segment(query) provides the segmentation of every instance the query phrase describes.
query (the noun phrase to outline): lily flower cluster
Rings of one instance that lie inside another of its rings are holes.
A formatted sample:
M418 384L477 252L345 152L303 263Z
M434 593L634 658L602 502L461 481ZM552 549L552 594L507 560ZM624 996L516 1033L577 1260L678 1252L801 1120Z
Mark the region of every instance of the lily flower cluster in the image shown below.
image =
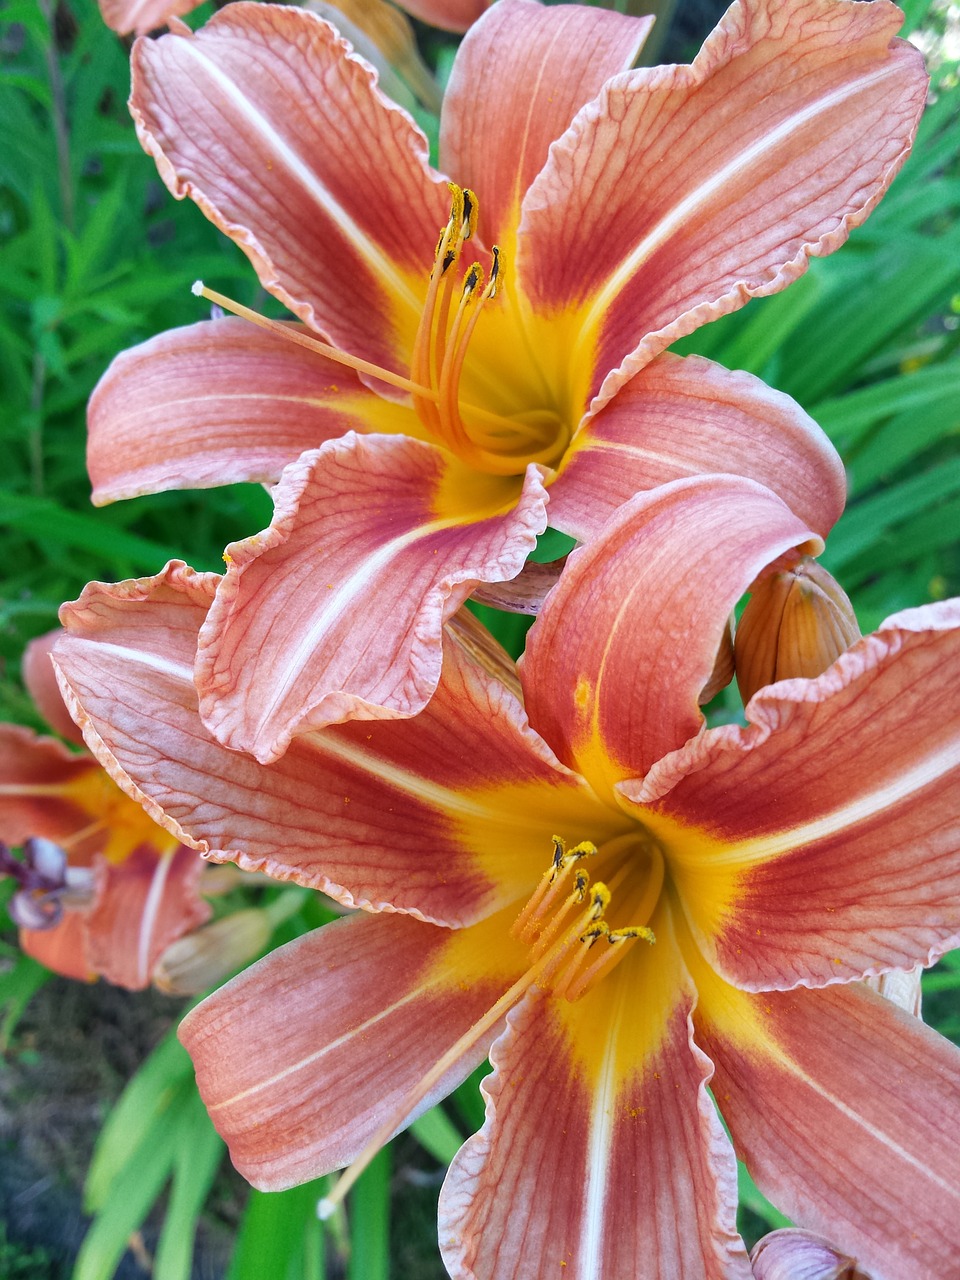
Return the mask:
M257 1187L275 1191L350 1165L323 1212L329 1212L376 1149L490 1057L485 1125L456 1156L440 1194L439 1245L450 1276L484 1280L829 1274L854 1261L875 1278L942 1277L960 1270L960 1051L874 989L960 944L960 601L903 611L861 639L845 595L814 561L844 505L843 467L825 436L796 404L751 377L666 348L699 325L786 286L872 211L909 149L927 84L918 53L895 37L902 15L888 0L737 0L691 65L632 70L650 22L590 8L498 0L463 39L442 109L438 173L421 133L332 26L308 11L243 2L134 48L131 106L140 138L175 197L189 197L246 252L263 284L297 319L273 322L198 284L197 292L236 313L173 330L120 356L91 398L89 464L97 501L243 479L274 486L271 527L229 547L222 577L174 562L153 578L89 587L64 610L54 662L67 705L102 767L174 840L218 861L324 891L354 912L271 953L190 1012L181 1029L208 1109L238 1168ZM766 1240L752 1263L736 1227L736 1150L766 1194L803 1229ZM461 606L474 593L539 614L517 665ZM523 569L547 522L580 543L557 575ZM707 728L700 705L737 670L747 722ZM736 637L730 617L746 592L753 598Z
M60 737L39 735L20 725L0 724L0 875L17 883L7 908L18 927L21 949L57 974L84 982L100 978L133 991L153 985L172 994L194 994L207 989L265 950L279 911L288 911L289 903L229 912L211 924L209 900L244 880L243 874L206 865L195 852L158 826L114 782L88 751L73 752L64 743L83 745L83 739L63 703L49 657L60 632L52 632L31 642L24 655L23 680L38 710ZM22 844L20 858L10 851Z

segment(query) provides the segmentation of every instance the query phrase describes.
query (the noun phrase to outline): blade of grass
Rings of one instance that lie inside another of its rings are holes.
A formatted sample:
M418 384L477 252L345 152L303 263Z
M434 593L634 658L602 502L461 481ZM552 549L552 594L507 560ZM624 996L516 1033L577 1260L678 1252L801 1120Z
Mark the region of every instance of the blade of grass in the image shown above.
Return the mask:
M438 1105L410 1124L410 1131L429 1154L445 1165L449 1165L464 1141L464 1137L446 1113L442 1106Z
M142 573L156 571L169 559L178 557L177 550L121 529L105 520L66 510L52 500L7 493L0 509L0 524L37 539L45 545L53 544L71 548L79 548L98 556L108 565L137 565Z
M226 1280L263 1280L266 1276L280 1280L323 1280L325 1275L324 1232L316 1214L316 1205L327 1189L328 1179L322 1179L284 1192L268 1193L252 1190L239 1230Z
M391 1160L391 1148L386 1146L375 1158L356 1183L350 1197L350 1255L346 1280L389 1280L389 1203Z
M108 1116L99 1135L85 1185L85 1206L93 1213L106 1204L132 1152L142 1149L153 1125L169 1111L186 1081L193 1087L191 1060L176 1038L175 1028L168 1033L135 1074Z
M72 1280L111 1280L134 1232L139 1229L168 1179L182 1141L189 1141L189 1135L181 1126L180 1108L195 1088L192 1080L181 1080L170 1096L170 1111L154 1115L142 1139L118 1174L116 1183L98 1211L79 1251Z
M198 1219L225 1152L225 1145L214 1129L196 1090L184 1098L180 1121L181 1140L176 1153L171 1191L156 1254L153 1274L154 1280L190 1280L193 1268L193 1251Z

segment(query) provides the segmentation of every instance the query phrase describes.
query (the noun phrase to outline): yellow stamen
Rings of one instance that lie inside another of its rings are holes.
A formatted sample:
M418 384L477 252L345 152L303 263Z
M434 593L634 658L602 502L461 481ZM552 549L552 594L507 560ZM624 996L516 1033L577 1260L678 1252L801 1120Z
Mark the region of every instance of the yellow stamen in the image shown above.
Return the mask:
M407 1094L400 1105L375 1132L363 1150L343 1173L330 1193L319 1202L317 1212L322 1221L329 1218L377 1153L440 1082L445 1074L499 1021L556 962L556 951L550 951L530 967L462 1037L448 1050ZM577 942L579 934L591 921L592 906L574 921L558 945L563 946Z
M490 475L521 476L530 462L554 466L569 440L569 432L552 408L535 409L510 417L460 400L460 384L468 349L484 305L497 297L503 268L500 248L493 245L490 278L484 287L482 266L475 261L462 276L460 300L450 320L463 246L473 235L478 221L478 200L471 191L450 182L451 214L440 235L412 353L409 378L349 354L288 323L269 319L197 281L192 292L280 337L412 395L414 410L429 434L467 464Z
M591 887L587 874L575 864L597 852L595 845L584 841L567 852L563 841L555 835L553 860L511 929L515 936L531 944L532 965L443 1055L405 1097L388 1119L380 1125L359 1155L342 1174L332 1191L318 1203L318 1217L329 1218L376 1154L432 1092L447 1073L535 984L573 1002L581 997L617 965L637 939L656 941L651 930L641 926L611 930L603 918L611 899L611 890L599 881ZM615 870L614 883L619 883L629 874L626 862ZM560 903L555 902L564 888L569 891Z
M226 310L253 323L277 336L314 351L330 359L416 395L437 401L437 394L430 389L365 360L353 356L317 339L311 337L285 323L269 319L216 291L207 288L200 279L191 286L194 296L205 298Z
M552 910L554 902L561 890L567 870L582 858L596 856L597 847L589 842L582 842L567 852L561 837L553 836L554 853L552 862L543 875L536 889L512 926L511 933L521 941L529 943L537 934L540 921Z
M641 937L652 942L655 936L643 925L612 931L604 918L613 894L631 877L631 861L628 857L614 865L610 885L598 882L591 887L588 874L576 865L583 858L597 855L596 846L584 841L567 852L563 840L555 836L552 862L510 930L514 937L530 946L532 959L538 964L543 957L551 956L551 964L538 981L546 981L556 994L573 1001L580 998L618 963L629 949L623 945ZM644 919L648 918L659 895L663 877L662 857L657 853L658 863L653 864L639 907ZM571 935L571 913L589 899L586 915L581 911L575 918L585 923ZM589 952L597 944L604 952L584 968ZM614 847L612 853L628 852Z

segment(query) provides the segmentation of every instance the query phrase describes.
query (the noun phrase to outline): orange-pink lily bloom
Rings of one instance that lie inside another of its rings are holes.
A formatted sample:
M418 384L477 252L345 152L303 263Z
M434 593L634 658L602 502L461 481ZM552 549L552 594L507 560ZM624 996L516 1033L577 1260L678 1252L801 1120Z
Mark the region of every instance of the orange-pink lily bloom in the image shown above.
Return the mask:
M84 981L101 975L113 984L136 990L149 986L157 963L170 944L205 922L212 912L198 890L204 864L197 854L157 826L113 782L89 753L70 752L61 741L13 724L0 724L0 842L25 845L25 859L18 861L5 852L0 860L0 872L18 875L25 887L15 896L10 910L20 925L21 948L54 972ZM57 631L30 642L24 658L24 679L37 707L55 730L70 741L83 742L59 694L49 656Z
M108 27L122 35L130 34L144 35L169 23L172 18L181 17L199 7L203 0L98 0L102 18ZM488 6L491 0L414 0L399 6L413 16L439 28L456 32L464 32Z
M140 137L174 195L190 198L249 255L263 283L299 320L266 328L229 316L165 333L118 357L91 398L88 463L97 503L157 490L248 481L276 482L271 527L227 549L227 567L200 638L195 670L204 722L227 745L271 761L299 734L329 722L412 715L430 699L440 673L442 624L479 584L513 580L548 521L577 540L589 541L623 501L662 482L704 472L738 473L770 486L822 537L844 506L843 468L825 437L797 405L749 375L665 350L696 327L795 280L813 256L832 252L876 204L908 153L927 83L918 51L893 37L903 16L888 0L741 0L727 13L692 65L630 70L650 22L592 8L500 0L470 29L458 53L442 111L439 161L458 186L430 167L426 139L327 23L295 8L232 3L195 36L179 32L135 46L131 104Z
M459 1082L490 1049L486 1123L455 1157L441 1195L440 1246L451 1276L489 1280L752 1275L735 1223L737 1149L763 1191L797 1222L857 1257L877 1280L953 1275L960 1263L960 1050L868 987L864 979L929 963L960 939L960 601L898 613L815 678L786 680L759 691L746 707L747 724L705 729L698 703L734 603L767 567L821 547L815 532L769 490L739 477L693 477L628 501L594 542L574 553L531 633L519 673L479 626L459 615L446 628L444 669L435 697L416 719L335 725L301 737L272 765L227 750L202 727L192 675L194 644L218 582L175 563L157 578L90 588L62 613L67 634L55 653L63 687L103 765L175 835L214 857L319 888L362 911L277 949L193 1010L181 1027L207 1107L242 1174L273 1191L346 1165ZM708 1086L733 1138L725 1137Z

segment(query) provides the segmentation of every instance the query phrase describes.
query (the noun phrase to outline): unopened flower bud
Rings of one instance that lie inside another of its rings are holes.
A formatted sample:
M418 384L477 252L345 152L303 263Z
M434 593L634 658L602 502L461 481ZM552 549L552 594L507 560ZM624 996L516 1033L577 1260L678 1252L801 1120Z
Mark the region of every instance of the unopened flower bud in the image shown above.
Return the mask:
M167 994L184 996L202 993L217 985L237 970L260 955L269 942L274 926L270 914L263 909L249 908L223 917L190 933L171 944L160 958L153 975L154 985Z
M857 1265L857 1261L827 1240L810 1231L794 1228L786 1228L773 1231L764 1237L754 1246L750 1258L756 1280L870 1280L869 1275Z
M698 701L700 706L705 706L723 689L730 683L734 675L734 618L731 614L723 631L714 666L709 679L699 695Z
M922 989L921 984L922 966L918 966L908 971L891 971L878 976L865 979L866 985L909 1013L918 1018L922 1017Z
M779 680L818 677L861 636L852 605L843 590L831 575L811 557L804 557L791 568L772 573L755 584L737 629L734 648L737 680L744 704L760 689Z
M349 40L357 51L377 68L382 86L393 97L397 96L394 71L398 74L417 98L433 111L439 112L440 94L434 79L419 53L412 25L406 15L385 0L306 0L304 6L333 24L341 34Z

